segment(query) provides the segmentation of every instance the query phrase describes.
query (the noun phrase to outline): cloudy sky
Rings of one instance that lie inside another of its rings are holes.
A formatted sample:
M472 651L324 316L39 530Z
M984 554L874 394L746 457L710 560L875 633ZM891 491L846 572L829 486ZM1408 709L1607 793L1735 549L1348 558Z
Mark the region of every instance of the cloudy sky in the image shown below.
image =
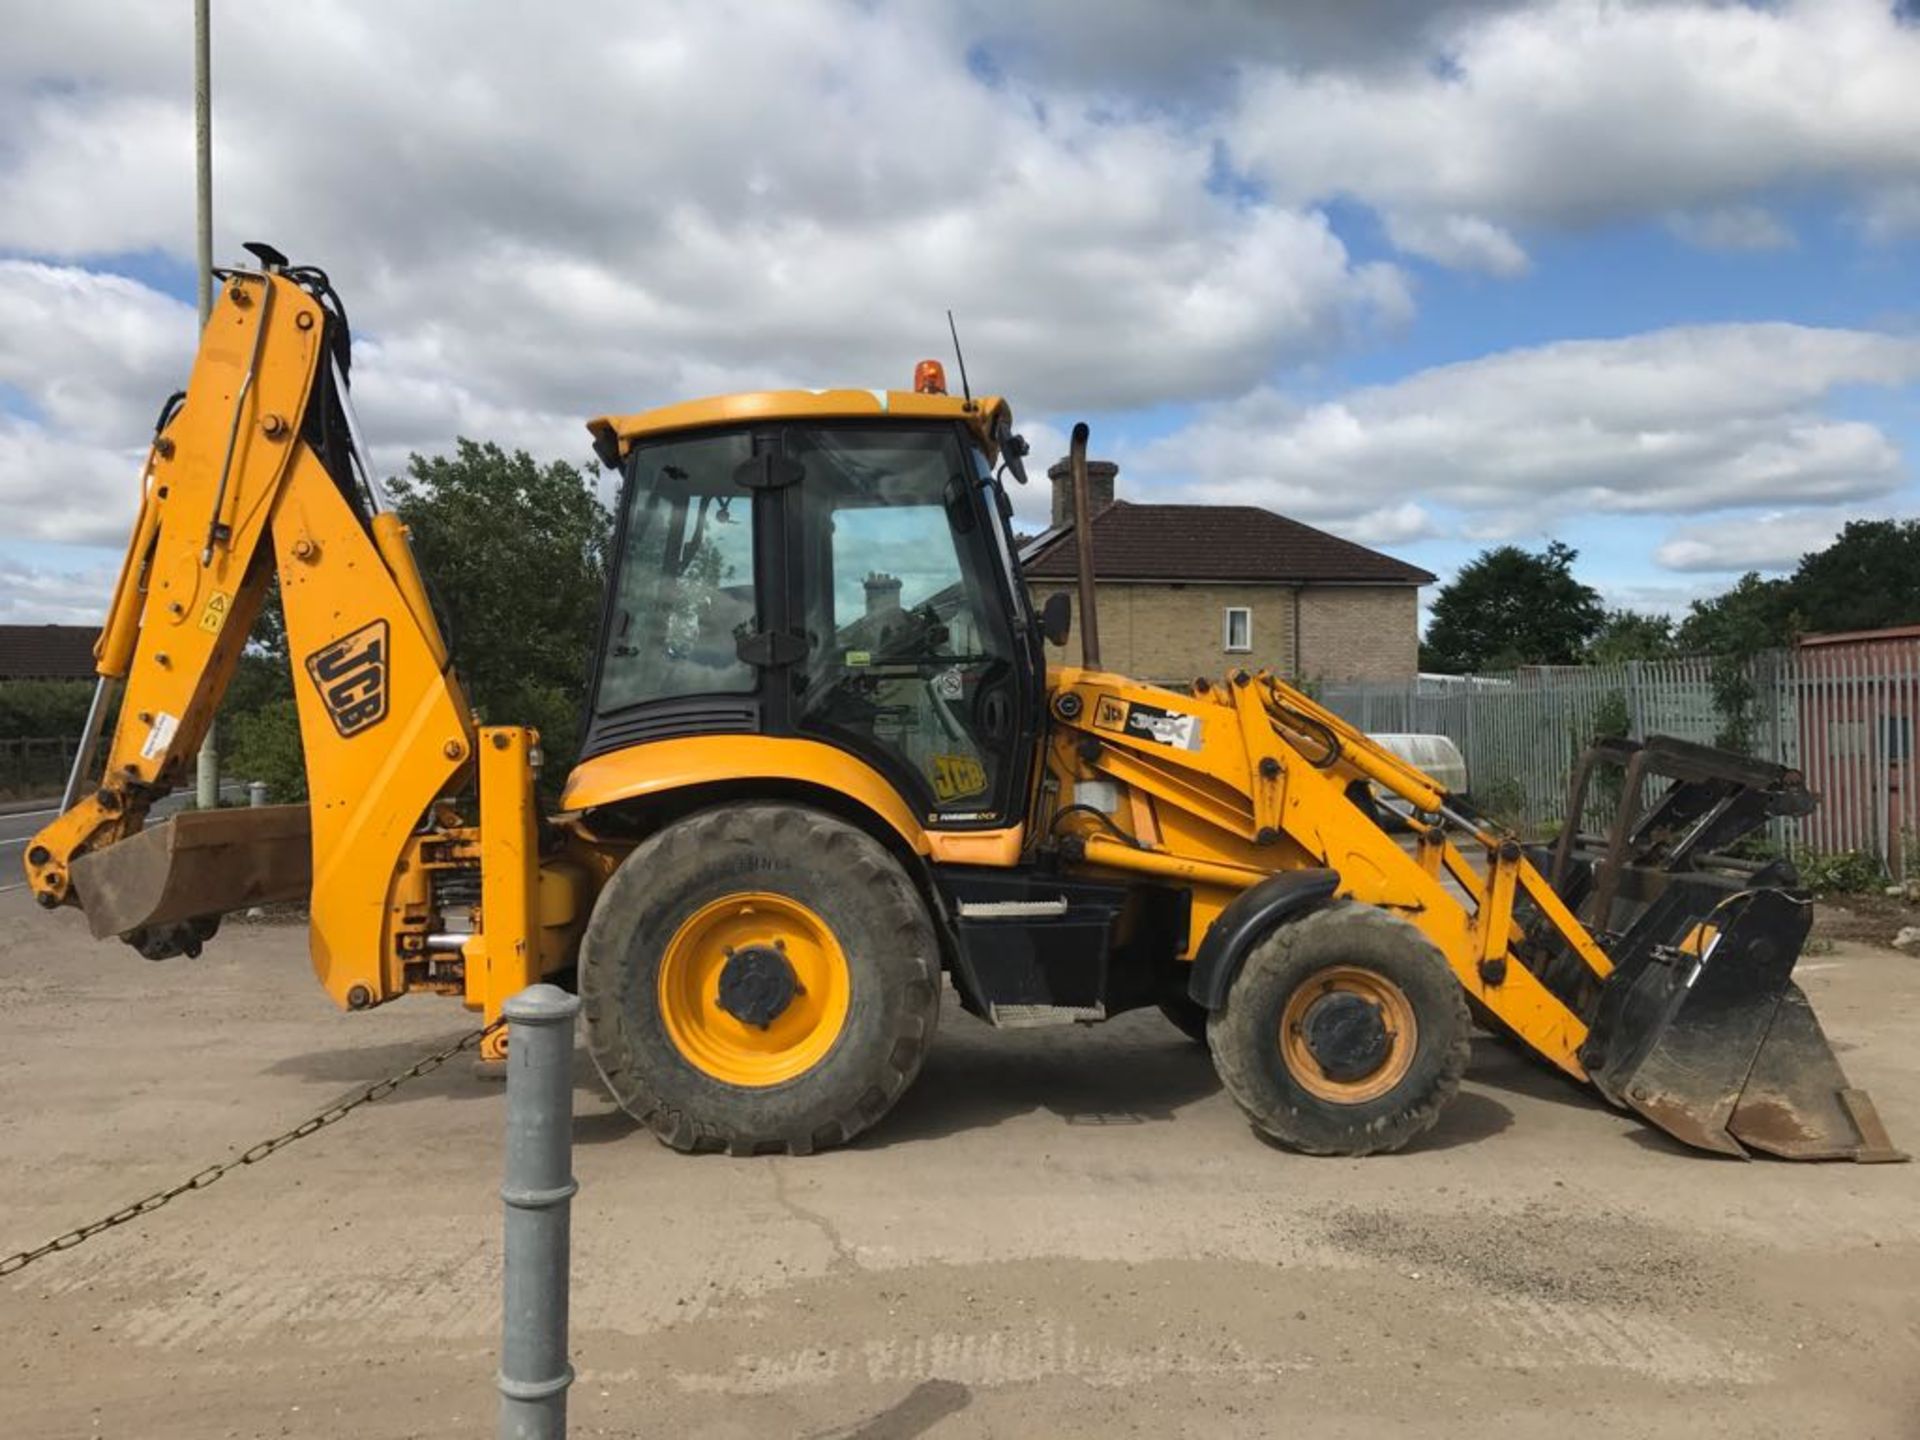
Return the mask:
M956 310L976 386L1005 393L1044 458L1079 417L1121 467L1121 495L1262 503L1446 573L1488 542L1566 539L1612 602L1670 610L1750 569L1781 570L1853 516L1920 512L1920 19L1886 0L1760 4L1190 0L682 3L215 3L216 251L259 237L333 273L357 325L357 408L384 467L468 435L584 460L584 417L739 387L908 384L916 358L946 353L944 309ZM132 509L139 458L160 400L183 379L193 337L190 9L184 0L10 0L0 63L0 621L97 618Z

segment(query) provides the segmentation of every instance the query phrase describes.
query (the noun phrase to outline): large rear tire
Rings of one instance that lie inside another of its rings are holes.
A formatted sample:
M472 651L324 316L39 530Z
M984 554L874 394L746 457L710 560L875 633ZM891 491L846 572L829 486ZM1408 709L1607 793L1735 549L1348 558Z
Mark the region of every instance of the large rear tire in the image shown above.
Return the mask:
M1463 993L1440 952L1414 925L1383 910L1351 901L1337 901L1276 928L1249 953L1224 1005L1209 1023L1208 1040L1222 1083L1260 1132L1308 1154L1355 1156L1396 1150L1430 1127L1456 1091L1470 1054L1471 1024Z
M698 813L668 826L630 853L602 891L582 940L580 984L590 1054L617 1103L675 1150L803 1154L850 1140L882 1117L916 1076L935 1032L940 994L940 950L923 902L900 865L876 840L850 824L806 807L783 804L733 804Z

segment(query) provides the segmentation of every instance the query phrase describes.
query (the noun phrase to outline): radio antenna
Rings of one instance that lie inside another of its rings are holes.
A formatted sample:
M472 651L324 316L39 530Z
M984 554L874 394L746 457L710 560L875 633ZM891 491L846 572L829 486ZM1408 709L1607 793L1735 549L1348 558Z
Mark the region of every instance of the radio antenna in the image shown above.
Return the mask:
M966 369L954 319L953 311L949 307L947 315L955 349L957 366L962 383L964 401L971 406L971 394Z

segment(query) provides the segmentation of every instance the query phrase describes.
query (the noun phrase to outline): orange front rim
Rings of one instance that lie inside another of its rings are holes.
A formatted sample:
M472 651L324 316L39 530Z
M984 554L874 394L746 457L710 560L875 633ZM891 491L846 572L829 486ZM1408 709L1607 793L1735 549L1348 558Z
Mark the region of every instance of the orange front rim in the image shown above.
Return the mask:
M1314 1097L1336 1103L1357 1104L1378 1098L1393 1089L1408 1073L1417 1045L1417 1026L1411 1002L1397 984L1376 972L1357 966L1335 965L1312 974L1289 995L1281 1017L1279 1039L1283 1059L1291 1076ZM1318 1006L1334 997L1354 997L1373 1008L1385 1033L1378 1060L1362 1074L1332 1073L1310 1043L1310 1026Z
M681 1056L703 1074L733 1086L756 1088L780 1084L812 1069L832 1050L845 1026L850 1004L850 971L841 945L823 919L810 907L787 896L765 892L741 892L709 903L686 917L668 942L658 970L658 1006L663 1028ZM753 1005L742 1004L735 981L750 967L763 980ZM774 994L769 998L765 984L771 975Z

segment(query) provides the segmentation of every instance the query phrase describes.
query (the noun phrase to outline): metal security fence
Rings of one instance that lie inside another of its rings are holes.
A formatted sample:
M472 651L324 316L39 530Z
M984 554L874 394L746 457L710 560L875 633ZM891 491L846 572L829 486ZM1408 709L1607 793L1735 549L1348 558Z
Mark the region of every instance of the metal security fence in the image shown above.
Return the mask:
M1566 825L1566 788L1573 760L1598 735L1668 735L1713 744L1738 723L1751 754L1801 769L1823 802L1811 817L1779 828L1776 840L1792 849L1863 852L1882 861L1900 880L1920 871L1920 857L1913 856L1920 825L1920 791L1913 762L1916 717L1920 717L1920 635L1889 640L1807 645L1795 650L1767 652L1730 671L1709 657L1585 667L1533 667L1497 675L1419 678L1406 683L1324 684L1317 697L1342 717L1369 732L1439 733L1451 738L1467 759L1471 791L1480 805L1533 831ZM1619 795L1598 784L1579 823L1595 829L1608 821ZM1730 678L1745 679L1743 715L1724 714L1715 694Z

